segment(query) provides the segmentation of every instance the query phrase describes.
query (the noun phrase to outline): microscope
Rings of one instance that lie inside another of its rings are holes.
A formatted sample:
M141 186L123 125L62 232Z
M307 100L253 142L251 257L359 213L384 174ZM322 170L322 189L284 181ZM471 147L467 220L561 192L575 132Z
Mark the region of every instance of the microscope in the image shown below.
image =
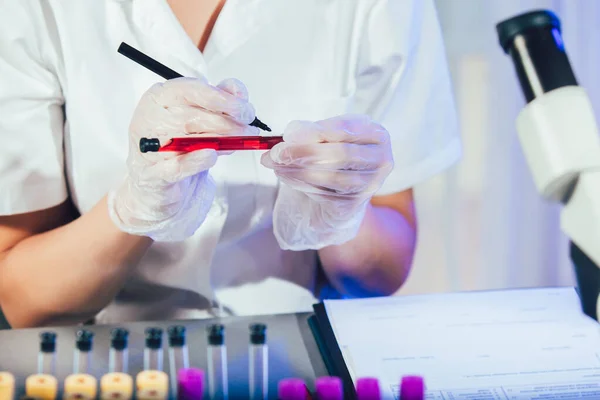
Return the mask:
M500 46L512 59L526 104L517 117L516 124L519 139L537 190L545 200L562 204L560 219L561 228L570 240L570 256L574 266L583 312L598 322L600 315L600 138L592 107L585 90L579 86L567 56L562 38L560 19L550 11L540 10L522 14L498 23L496 28Z

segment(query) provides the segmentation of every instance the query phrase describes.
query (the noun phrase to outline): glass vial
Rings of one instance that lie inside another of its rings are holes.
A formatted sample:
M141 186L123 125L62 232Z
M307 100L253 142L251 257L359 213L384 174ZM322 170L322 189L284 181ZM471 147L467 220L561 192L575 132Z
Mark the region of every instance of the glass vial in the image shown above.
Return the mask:
M77 330L76 337L76 346L75 346L73 370L74 374L89 374L91 367L91 357L94 333L85 329Z
M163 359L162 338L163 332L162 328L150 327L145 330L146 337L145 339L144 362L144 370L146 371L150 370L159 371L163 371Z
M169 355L170 377L172 396L173 398L177 398L177 383L178 371L189 368L188 353L186 342L186 327L179 325L167 327L167 331L169 347L168 353Z
M122 328L116 328L111 331L111 346L109 352L109 373L128 373L128 341L129 331Z
M38 374L55 375L56 357L56 333L52 332L42 332L40 335L40 347L38 355Z
M249 354L249 398L252 400L266 400L268 397L268 347L266 343L266 332L267 328L265 324L252 324L248 327L250 331Z
M228 383L227 360L227 353L226 346L224 342L224 326L219 324L208 326L208 347L207 351L208 361L208 376L209 398L213 400L226 400L228 397Z

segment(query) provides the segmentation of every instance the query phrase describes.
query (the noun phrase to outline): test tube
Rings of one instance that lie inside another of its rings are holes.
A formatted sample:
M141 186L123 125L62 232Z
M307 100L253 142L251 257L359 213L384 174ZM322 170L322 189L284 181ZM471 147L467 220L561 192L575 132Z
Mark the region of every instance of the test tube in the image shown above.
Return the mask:
M317 400L343 400L343 387L342 380L338 377L328 376L326 377L320 377L316 379L315 384L315 388L316 396Z
M188 350L186 344L186 327L179 325L167 327L169 347L169 360L171 380L172 397L177 398L178 376L178 370L189 368L188 355Z
M76 336L76 344L74 353L73 374L88 374L91 367L91 356L94 333L88 330L82 329L77 331Z
M148 371L150 370L159 371L163 371L163 362L162 339L163 332L162 328L150 327L145 330L146 337L145 341L144 360L144 370Z
M400 385L400 400L424 400L425 396L425 388L424 379L420 376L414 376L409 375L402 377Z
M40 349L38 355L38 374L42 374L55 375L56 355L56 333L52 332L42 332L40 335Z
M116 328L111 331L111 346L109 352L109 373L127 373L128 369L128 338L129 334L128 330L121 328Z
M280 380L278 384L278 400L305 400L310 397L304 381L304 380L297 378L285 378L287 379Z
M228 398L228 383L227 360L227 355L226 346L224 342L224 326L219 324L215 324L208 327L208 375L209 397L212 400L218 399L225 400Z
M204 392L204 371L199 369L191 368L187 368L178 370L177 389L177 400L202 400Z
M356 383L356 390L357 400L381 400L381 392L379 382L377 378L364 377L358 379Z
M189 152L202 149L213 149L219 151L259 150L268 150L272 148L277 144L283 142L283 136L239 136L199 137L172 138L162 146L159 139L151 138L141 138L139 145L141 153L152 152Z
M250 332L249 357L249 394L251 400L263 400L268 398L268 347L266 343L266 332L267 328L265 324L252 324L249 326Z
M15 380L13 375L7 372L0 372L0 400L13 400L15 389Z

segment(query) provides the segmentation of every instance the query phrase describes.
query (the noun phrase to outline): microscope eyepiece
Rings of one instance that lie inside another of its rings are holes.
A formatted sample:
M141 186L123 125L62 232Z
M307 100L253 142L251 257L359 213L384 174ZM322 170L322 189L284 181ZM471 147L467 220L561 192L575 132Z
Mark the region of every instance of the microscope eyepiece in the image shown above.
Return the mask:
M500 45L507 54L509 53L509 48L516 36L521 35L532 29L539 29L556 28L560 34L561 27L560 21L554 13L546 10L538 10L536 11L528 12L505 20L497 24L496 28Z
M518 15L498 23L496 27L499 42L504 52L512 58L523 93L528 103L545 93L566 86L577 86L577 82L564 49L559 18L552 11L538 10Z

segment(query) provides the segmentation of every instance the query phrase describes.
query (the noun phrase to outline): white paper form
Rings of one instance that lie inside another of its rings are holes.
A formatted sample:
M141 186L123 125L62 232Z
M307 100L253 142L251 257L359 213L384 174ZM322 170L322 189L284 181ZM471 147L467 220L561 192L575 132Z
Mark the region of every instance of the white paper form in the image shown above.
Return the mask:
M600 325L582 314L578 296L573 288L551 288L425 295L354 300L337 300L325 301L325 307L352 378L370 376L379 377L385 399L398 398L398 385L401 376L414 374L424 376L428 400L505 400L600 399Z

